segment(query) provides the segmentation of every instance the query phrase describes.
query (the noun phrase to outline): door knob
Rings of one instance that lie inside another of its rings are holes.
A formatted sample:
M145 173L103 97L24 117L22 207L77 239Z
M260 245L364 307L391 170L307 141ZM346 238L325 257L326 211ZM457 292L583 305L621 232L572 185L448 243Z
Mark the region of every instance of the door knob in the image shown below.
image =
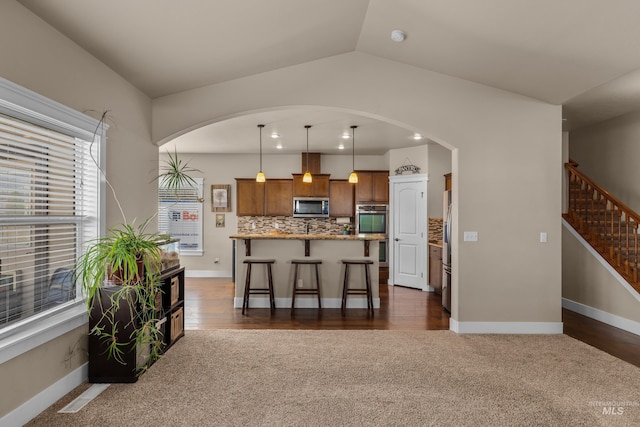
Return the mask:
M396 241L397 241L401 240L398 238L393 239Z

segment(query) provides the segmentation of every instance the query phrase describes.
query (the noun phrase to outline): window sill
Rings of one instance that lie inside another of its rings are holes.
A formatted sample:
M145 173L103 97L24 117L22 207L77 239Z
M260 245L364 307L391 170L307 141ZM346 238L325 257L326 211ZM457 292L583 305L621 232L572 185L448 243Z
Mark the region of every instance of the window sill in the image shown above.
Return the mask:
M58 313L34 320L24 325L18 330L4 334L0 332L0 364L19 356L68 332L88 323L88 316L85 302L79 302Z

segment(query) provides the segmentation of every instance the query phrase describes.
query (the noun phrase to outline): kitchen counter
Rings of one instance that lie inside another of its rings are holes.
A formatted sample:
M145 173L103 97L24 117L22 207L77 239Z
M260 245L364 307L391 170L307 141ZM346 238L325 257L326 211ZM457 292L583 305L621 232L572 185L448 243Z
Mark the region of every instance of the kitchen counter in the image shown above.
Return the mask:
M369 258L370 246L370 241L382 241L386 239L385 235L379 234L340 235L326 234L296 234L272 232L265 234L245 234L231 235L230 239L240 239L244 240L246 249L245 256L251 256L251 240L301 240L305 242L305 250L304 257L310 257L310 241L330 240L333 241L360 241L364 242L363 249L363 255Z
M246 269L246 265L242 262L248 257L276 259L272 269L276 307L290 309L293 286L293 267L290 260L308 257L322 261L319 268L322 308L340 308L342 299L342 286L344 274L342 259L369 259L374 262L370 267L370 278L372 285L373 301L375 309L380 307L379 290L379 242L386 238L382 235L348 235L272 233L270 234L237 234L229 237L237 240L235 251L235 268L237 272L234 303L234 307L241 308L242 304ZM296 308L317 308L317 300L315 295L296 295ZM266 287L266 276L263 268L255 267L252 271L252 287ZM249 308L269 308L267 296L251 295L249 304ZM353 284L360 284L364 288L364 269L353 267L350 271L350 279ZM299 275L303 282L303 287L312 287L312 269L302 265ZM366 300L364 296L349 296L347 307L366 308Z
M430 241L427 243L431 246L440 247L438 248L443 248L443 241L439 240L441 241Z
M367 241L379 241L387 239L384 235L380 234L341 235L323 234L298 234L280 233L274 232L276 233L258 234L239 234L230 236L231 239L258 240L256 239L272 239L295 240L344 240Z

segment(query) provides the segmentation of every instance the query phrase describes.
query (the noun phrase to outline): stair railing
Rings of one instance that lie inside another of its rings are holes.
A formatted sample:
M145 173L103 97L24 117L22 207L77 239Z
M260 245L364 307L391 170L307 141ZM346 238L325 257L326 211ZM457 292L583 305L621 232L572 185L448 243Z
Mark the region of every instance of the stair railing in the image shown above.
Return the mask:
M570 161L564 165L568 173L568 212L563 216L639 293L640 291L639 273L640 261L639 233L640 215L634 211L614 196L579 171L575 162Z

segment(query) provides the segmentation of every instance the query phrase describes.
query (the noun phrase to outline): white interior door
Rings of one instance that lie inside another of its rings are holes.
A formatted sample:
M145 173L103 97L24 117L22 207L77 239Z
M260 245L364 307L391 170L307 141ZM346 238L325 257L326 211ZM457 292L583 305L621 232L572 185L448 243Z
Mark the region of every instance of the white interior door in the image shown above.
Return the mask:
M393 265L392 278L392 284L428 290L427 265L427 216L426 196L427 180L425 174L409 176L391 177L391 197L390 210L392 226L391 240L392 252L390 257Z

